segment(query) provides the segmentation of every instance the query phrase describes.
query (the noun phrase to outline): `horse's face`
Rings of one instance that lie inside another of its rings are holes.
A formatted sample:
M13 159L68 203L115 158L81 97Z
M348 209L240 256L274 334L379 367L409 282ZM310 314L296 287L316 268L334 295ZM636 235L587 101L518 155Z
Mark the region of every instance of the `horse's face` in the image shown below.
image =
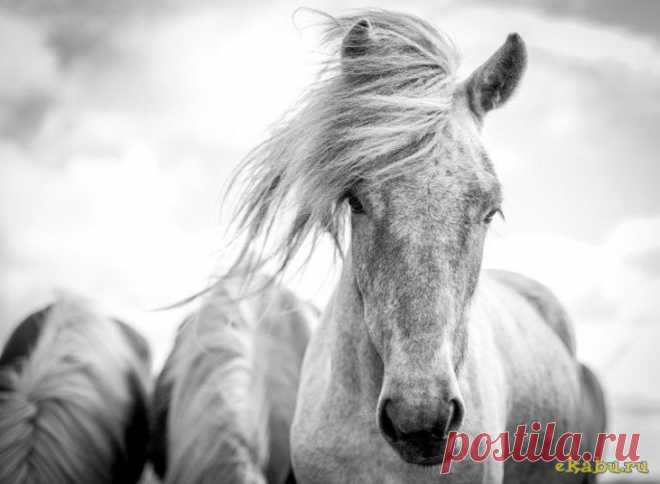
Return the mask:
M479 276L484 241L490 221L501 211L500 185L480 140L479 128L483 114L508 98L522 73L525 56L524 46L518 36L511 36L499 51L456 90L449 118L441 134L440 150L420 169L374 187L356 187L350 198L352 233L351 253L356 284L370 338L383 363L383 381L377 409L379 425L385 438L405 460L412 463L429 465L441 462L447 433L460 427L465 410L457 377L466 353L467 337L466 318L469 303Z

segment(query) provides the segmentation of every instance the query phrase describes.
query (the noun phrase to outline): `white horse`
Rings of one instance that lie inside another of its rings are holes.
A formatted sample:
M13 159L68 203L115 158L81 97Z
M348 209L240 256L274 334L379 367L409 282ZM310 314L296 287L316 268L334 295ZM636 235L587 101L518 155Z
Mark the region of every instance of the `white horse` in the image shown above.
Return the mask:
M242 288L236 281L229 280L218 283L206 297L200 309L184 321L179 330L174 346L156 383L153 402L151 459L156 473L165 483L261 483L280 484L292 480L289 445L289 432L294 413L300 370L311 327L318 318L318 313L312 306L297 299L290 291L278 286L270 286L262 291L265 281L258 277L251 287Z
M496 53L463 82L456 81L457 53L448 39L418 17L384 11L368 11L329 20L325 39L337 46L337 52L304 98L275 128L271 136L249 155L243 167L245 185L238 224L246 239L243 255L266 238L272 251L260 259L244 255L236 263L258 266L266 259L275 259L283 271L308 238L329 232L343 252L342 276L306 354L292 434L293 465L297 480L304 483L478 483L580 482L585 475L556 472L553 462L461 461L446 476L438 474L450 431L461 431L469 434L515 432L517 424L556 421L556 433L603 431L604 405L598 382L576 359L573 329L563 309L546 287L517 274L481 271L483 245L491 220L502 213L501 185L479 136L486 114L509 100L524 72L527 54L520 36L512 33ZM285 209L295 214L285 226L276 221ZM350 230L349 241L342 238L346 224Z
M140 478L146 458L148 438L148 399L150 368L150 354L146 341L134 330L122 322L100 315L86 304L79 301L68 300L59 302L32 314L18 325L5 345L0 360L0 484L36 483L47 484L109 483L136 483Z

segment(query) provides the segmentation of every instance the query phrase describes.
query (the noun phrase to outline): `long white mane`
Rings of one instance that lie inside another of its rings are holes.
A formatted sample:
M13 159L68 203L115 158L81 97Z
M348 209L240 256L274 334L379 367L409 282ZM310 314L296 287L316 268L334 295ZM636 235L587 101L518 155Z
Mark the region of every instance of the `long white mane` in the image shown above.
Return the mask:
M115 321L99 315L81 301L63 301L51 307L35 348L20 366L2 369L0 396L0 482L20 483L25 482L45 483L74 482L113 483L113 468L123 461L120 455L125 452L125 432L134 407L134 390L130 384L129 375L133 376L145 399L148 389L149 363L138 356Z
M283 400L295 403L295 393L300 365L309 329L296 325L287 311L296 311L294 307L287 309L280 299L283 290L276 285L245 298L240 282L217 284L204 300L199 310L185 321L179 330L174 347L157 382L156 399L167 398L166 462L165 483L214 482L221 477L224 482L256 483L265 482L264 474L270 460L270 420L273 416L273 406L279 406ZM270 324L280 325L292 334L301 333L289 341L290 349L298 354L290 355L287 348L273 348L278 341L276 331ZM269 355L273 349L278 350L278 357L271 359ZM169 388L169 393L158 394L162 388ZM263 284L265 280L257 280L256 284Z
M285 269L307 239L311 238L313 247L320 234L328 232L340 248L343 231L345 200L357 183L376 184L415 168L437 152L441 130L452 102L458 56L452 43L425 21L415 16L378 10L367 10L336 18L324 15L325 35L323 40L334 53L326 62L317 80L290 111L273 128L270 137L248 154L232 186L241 187L237 231L246 239L235 266L255 270L268 261L275 260L280 271ZM288 219L280 217L285 212L294 214Z

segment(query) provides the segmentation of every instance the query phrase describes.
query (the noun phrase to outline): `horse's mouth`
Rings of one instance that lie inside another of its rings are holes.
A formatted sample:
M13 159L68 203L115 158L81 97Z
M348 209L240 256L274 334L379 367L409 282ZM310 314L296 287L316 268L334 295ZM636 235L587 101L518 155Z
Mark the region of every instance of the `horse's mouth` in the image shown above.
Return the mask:
M446 445L446 438L434 440L412 440L410 441L402 440L395 442L388 442L404 461L410 464L425 466L432 466L442 464Z

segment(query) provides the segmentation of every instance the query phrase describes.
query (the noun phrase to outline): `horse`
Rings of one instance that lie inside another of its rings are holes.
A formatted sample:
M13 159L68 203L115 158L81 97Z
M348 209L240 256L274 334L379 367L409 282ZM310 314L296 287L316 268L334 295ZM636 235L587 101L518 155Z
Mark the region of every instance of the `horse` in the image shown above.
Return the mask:
M156 475L166 483L262 483L279 484L292 481L289 445L289 431L294 413L300 368L310 332L320 314L311 304L302 301L281 286L265 285L265 276L248 282L228 278L215 284L205 297L199 309L184 320L178 331L173 347L155 384L151 415L152 427L150 458Z
M514 92L526 68L527 52L521 36L512 33L493 55L465 79L457 79L458 53L448 36L416 16L381 10L366 10L335 18L326 15L324 40L330 48L318 78L287 114L274 125L268 137L245 157L231 188L239 190L235 230L244 237L236 264L255 268L274 262L282 274L301 251L328 233L341 256L341 275L306 353L291 434L292 463L297 481L304 483L478 483L581 482L585 475L557 472L553 462L520 462L491 458L455 462L450 473L440 476L450 435L460 431L468 435L513 433L519 424L556 422L556 433L603 430L605 408L599 382L576 358L573 325L550 289L522 275L481 269L485 238L491 221L502 214L502 187L479 134L488 112L505 104ZM258 257L250 256L257 245L264 248Z
M145 463L149 431L148 415L150 383L150 351L146 341L138 332L122 321L101 314L88 303L73 298L61 300L31 314L19 324L11 334L0 355L0 483L138 483Z

